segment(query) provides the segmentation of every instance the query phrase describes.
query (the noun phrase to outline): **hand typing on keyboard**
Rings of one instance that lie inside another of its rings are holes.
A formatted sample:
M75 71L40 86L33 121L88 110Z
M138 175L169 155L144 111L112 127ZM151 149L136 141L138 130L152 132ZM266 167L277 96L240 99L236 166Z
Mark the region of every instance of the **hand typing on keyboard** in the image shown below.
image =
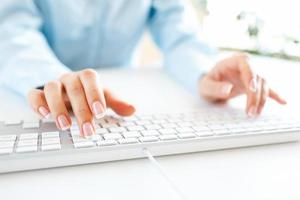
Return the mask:
M135 110L133 106L119 99L108 90L102 88L99 82L98 74L95 71L88 69L77 72L72 72L64 75L58 80L49 82L44 86L44 90L34 89L30 91L29 96L30 104L34 111L46 118L50 117L50 113L54 120L55 118L56 125L59 129L64 130L71 128L71 119L68 111L72 108L74 114L77 120L77 124L79 125L81 136L89 136L94 134L95 130L95 125L93 121L93 117L100 118L104 116L106 107L110 107L112 109L118 114L122 116L127 116L133 114Z
M255 74L251 69L248 60L248 56L244 54L238 54L223 60L217 63L215 67L205 76L200 80L200 92L203 97L209 100L214 101L224 101L242 94L247 94L247 100L246 111L249 116L255 116L261 113L262 110L268 97L276 101L281 104L286 104L286 101L277 94L276 92L269 88L264 78Z
M29 100L33 109L44 117L49 117L51 112L52 117L56 120L57 127L63 130L71 128L71 119L68 113L68 109L72 108L78 124L80 128L80 132L81 136L89 136L94 134L95 130L95 126L93 122L93 117L99 118L103 117L107 106L111 108L118 114L122 116L128 116L133 114L135 110L133 106L115 97L109 90L103 89L99 83L97 73L89 68L78 72L72 72L64 75L57 81L52 81L46 84L43 90L33 89L29 95ZM285 100L279 96L276 92L269 88L265 80L261 77L254 74L249 65L247 56L243 54L238 54L218 62L214 68L200 80L200 92L203 97L211 101L223 101L245 93L247 96L247 102L246 111L249 116L255 116L261 113L268 96L281 104L286 104Z

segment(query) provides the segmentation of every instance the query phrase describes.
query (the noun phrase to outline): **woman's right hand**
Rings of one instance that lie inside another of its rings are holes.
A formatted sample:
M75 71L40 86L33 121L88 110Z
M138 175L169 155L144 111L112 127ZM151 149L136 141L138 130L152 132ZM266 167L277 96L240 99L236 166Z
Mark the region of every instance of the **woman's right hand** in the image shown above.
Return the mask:
M118 114L122 116L127 116L131 115L135 112L135 108L131 105L115 96L108 90L101 87L99 80L98 73L91 69L86 69L78 72L72 72L65 74L58 80L51 81L44 86L44 90L33 89L29 92L28 99L33 110L45 118L52 116L56 123L56 125L59 129L64 130L69 129L72 123L69 112L72 110L77 120L78 125L80 129L81 136L89 136L94 134L95 129L92 117L99 118L104 117L107 106L113 110Z

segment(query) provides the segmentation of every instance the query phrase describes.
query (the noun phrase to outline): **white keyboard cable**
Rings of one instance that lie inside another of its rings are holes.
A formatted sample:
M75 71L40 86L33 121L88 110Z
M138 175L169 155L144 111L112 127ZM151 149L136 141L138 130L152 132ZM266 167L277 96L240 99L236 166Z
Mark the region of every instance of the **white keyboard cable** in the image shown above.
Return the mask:
M171 179L167 174L160 164L157 161L153 156L150 151L146 148L144 148L143 151L144 154L146 155L153 167L157 169L158 171L167 182L173 191L178 195L181 200L188 200L188 199L176 184Z

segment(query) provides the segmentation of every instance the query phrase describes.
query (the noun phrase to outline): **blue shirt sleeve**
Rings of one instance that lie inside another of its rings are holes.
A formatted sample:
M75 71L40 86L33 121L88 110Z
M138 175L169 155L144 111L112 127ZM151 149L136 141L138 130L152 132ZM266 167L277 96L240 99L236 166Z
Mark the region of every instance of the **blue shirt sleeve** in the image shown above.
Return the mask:
M174 0L170 1L162 0L154 0L149 19L149 28L156 43L164 53L165 57L164 65L167 72L179 82L195 93L198 89L197 84L201 76L212 67L216 59L216 50L208 44L202 40L201 40L195 15L192 15L193 11L189 6L185 0Z
M0 79L2 84L25 97L31 88L43 85L48 81L59 78L58 77L62 74L71 70L62 64L56 57L50 48L44 36L40 30L43 22L38 10L32 0L10 0L8 1L1 2L0 9Z

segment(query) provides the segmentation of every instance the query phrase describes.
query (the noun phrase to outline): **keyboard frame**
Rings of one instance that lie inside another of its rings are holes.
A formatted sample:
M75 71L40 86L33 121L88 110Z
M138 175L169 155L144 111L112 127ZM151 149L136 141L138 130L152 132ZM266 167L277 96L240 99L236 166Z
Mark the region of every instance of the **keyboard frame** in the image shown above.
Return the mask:
M218 150L237 148L270 144L283 143L297 141L300 139L300 131L291 129L291 130L273 132L269 131L268 132L256 134L257 133L227 135L223 135L208 137L198 137L190 139L181 139L170 141L151 142L134 144L124 144L124 145L96 147L77 149L65 149L58 151L41 152L18 154L12 154L4 156L1 156L0 165L0 173L13 172L40 169L69 166L80 165L94 163L133 159L144 158L146 157L143 152L144 147L145 148L149 149L154 156L163 156L196 152Z

